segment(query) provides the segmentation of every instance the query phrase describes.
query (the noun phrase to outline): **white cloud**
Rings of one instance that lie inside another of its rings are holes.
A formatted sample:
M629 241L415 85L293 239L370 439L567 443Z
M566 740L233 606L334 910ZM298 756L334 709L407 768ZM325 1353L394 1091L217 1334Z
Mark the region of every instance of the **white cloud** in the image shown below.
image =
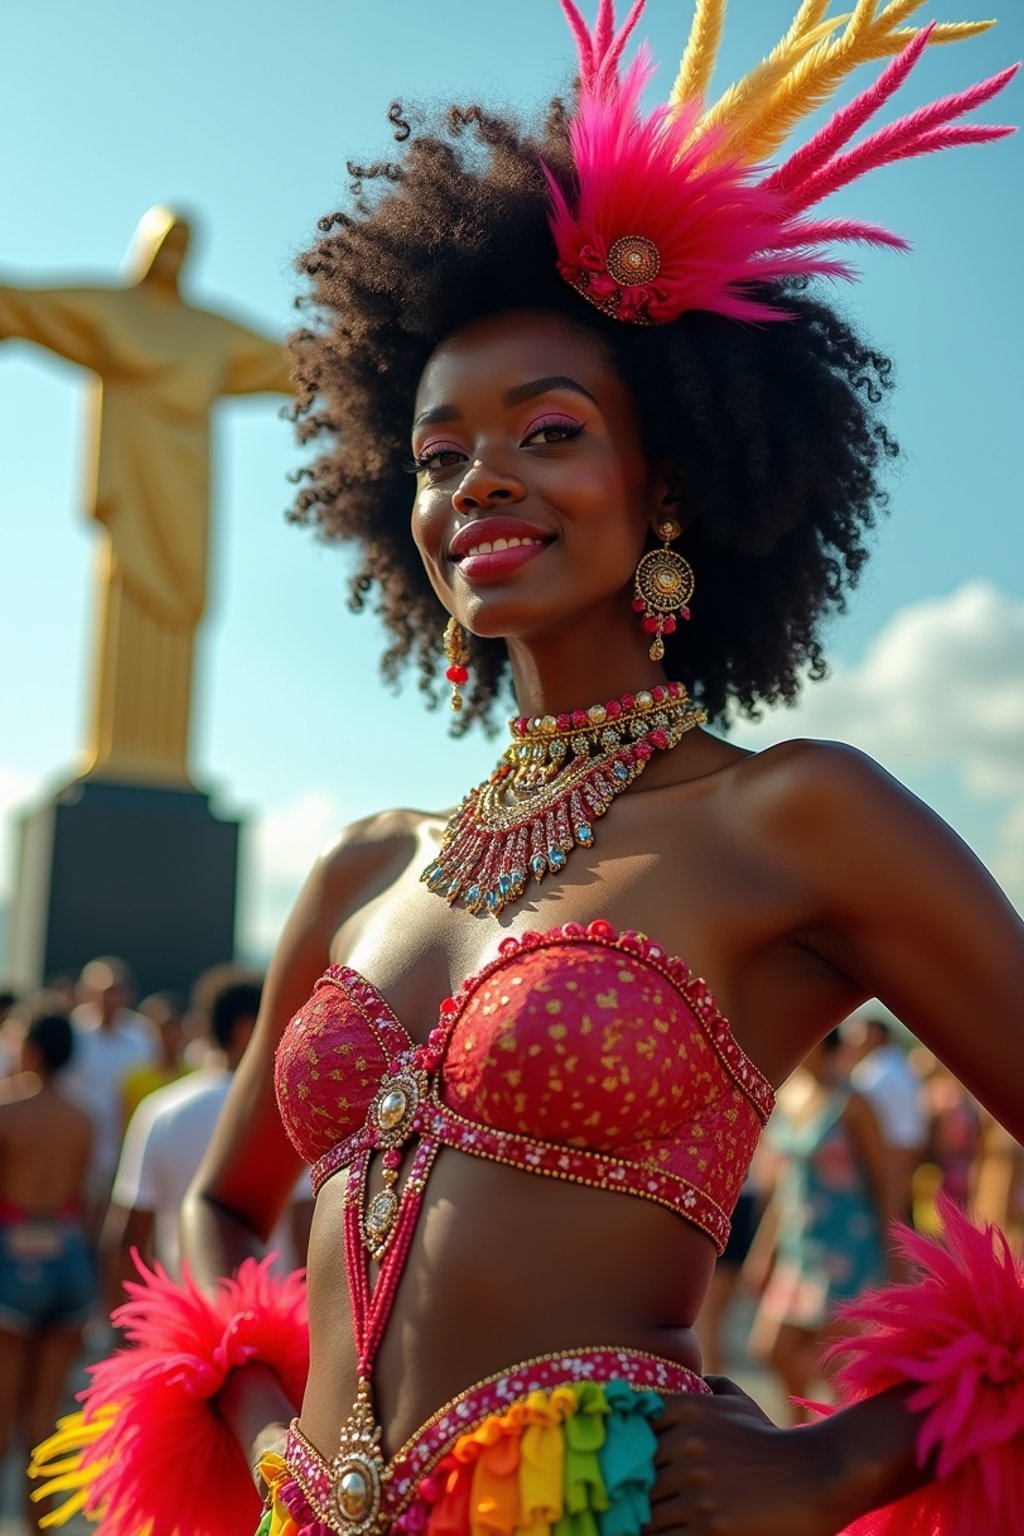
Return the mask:
M857 667L836 665L828 682L810 686L796 714L780 710L769 719L736 733L756 743L792 734L795 722L804 734L850 739L891 766L927 766L951 762L957 766L967 788L977 795L1002 798L1024 796L1024 602L1016 601L986 582L974 581L945 597L925 600L901 610L878 635Z
M42 779L23 770L0 764L0 899L8 900L14 889L17 826L19 814L29 808L42 787Z
M852 741L897 773L913 776L913 771L951 765L970 798L989 803L1009 802L995 847L979 851L1018 905L1024 910L1024 604L984 581L971 581L945 597L924 600L899 611L873 641L857 666L835 665L829 680L809 687L796 711L780 710L758 724L737 726L736 739L756 747L797 733Z
M241 932L244 949L256 955L266 956L273 948L288 913L317 856L335 838L345 819L338 803L324 790L308 789L283 806L271 808L252 823L248 833L241 896Z

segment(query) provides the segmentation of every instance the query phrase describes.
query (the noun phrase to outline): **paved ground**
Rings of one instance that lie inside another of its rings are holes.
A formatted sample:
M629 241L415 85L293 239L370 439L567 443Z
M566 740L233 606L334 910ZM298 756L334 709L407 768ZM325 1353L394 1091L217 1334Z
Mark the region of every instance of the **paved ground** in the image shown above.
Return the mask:
M746 1359L743 1349L749 1318L741 1303L735 1310L730 1331L731 1346L728 1373L759 1401L768 1413L778 1421L782 1422L782 1398L773 1380ZM28 1527L21 1516L21 1491L19 1485L19 1466L24 1464L22 1456L11 1454L2 1468L2 1486L0 1490L0 1536L28 1536ZM94 1528L81 1519L75 1519L59 1529L63 1536L87 1536ZM69 1390L69 1408L71 1392L83 1384L84 1378L80 1373Z

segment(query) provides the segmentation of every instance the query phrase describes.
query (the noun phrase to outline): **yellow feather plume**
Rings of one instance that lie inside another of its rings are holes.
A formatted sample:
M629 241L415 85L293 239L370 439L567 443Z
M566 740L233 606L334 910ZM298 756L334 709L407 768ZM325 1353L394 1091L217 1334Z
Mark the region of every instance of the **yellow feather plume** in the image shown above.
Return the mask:
M804 0L801 5L783 41L784 43L794 41L818 25L824 19L830 0Z
M728 134L718 153L736 155L748 164L768 159L784 143L799 122L829 101L845 80L860 64L897 54L921 29L901 25L925 0L892 0L879 12L877 0L857 0L852 12L828 18L828 0L804 0L791 29L767 58L727 92L704 114L699 129L723 124ZM994 24L989 21L938 24L931 34L930 43L954 42L979 34Z
M74 1515L84 1512L88 1517L95 1518L95 1511L90 1509L92 1485L108 1463L99 1459L83 1467L83 1453L107 1430L118 1413L115 1405L105 1405L86 1420L84 1414L79 1411L61 1418L53 1434L33 1450L28 1473L33 1479L47 1479L30 1494L34 1502L60 1494L69 1495L62 1505L43 1514L39 1522L42 1527L65 1525Z
M884 7L880 18L888 23L890 27L903 21L917 10L924 4L926 0L889 0L888 4Z
M705 96L712 76L721 40L727 0L698 0L689 37L676 80L669 98L671 105L677 106Z
M766 58L738 82L729 87L702 117L698 131L724 123L730 126L730 137L735 137L776 91L803 58L848 20L848 15L841 15L816 24L812 29L792 38L783 38Z
M930 39L930 45L958 42L983 33L996 24L994 20L981 20L972 22L950 23L941 23L935 26ZM875 60L891 56L902 50L914 37L918 29L913 27L902 27L881 40L865 58Z

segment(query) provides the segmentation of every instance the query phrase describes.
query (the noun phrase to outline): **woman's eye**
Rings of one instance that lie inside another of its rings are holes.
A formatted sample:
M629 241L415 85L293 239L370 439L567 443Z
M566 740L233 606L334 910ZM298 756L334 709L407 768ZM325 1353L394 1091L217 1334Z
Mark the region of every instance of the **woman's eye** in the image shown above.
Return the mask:
M521 446L536 445L551 445L570 440L580 435L584 430L583 424L571 417L553 416L537 421L530 426L521 441ZM415 455L404 467L412 474L442 474L468 459L467 452L452 445L427 445L419 455Z
M413 473L428 473L449 468L466 456L462 450L442 445L437 447L429 447L419 455L414 457L406 467Z
M532 442L538 439L543 443L551 444L570 440L580 435L584 429L582 423L567 417L553 417L534 423L529 429L524 438L524 444Z

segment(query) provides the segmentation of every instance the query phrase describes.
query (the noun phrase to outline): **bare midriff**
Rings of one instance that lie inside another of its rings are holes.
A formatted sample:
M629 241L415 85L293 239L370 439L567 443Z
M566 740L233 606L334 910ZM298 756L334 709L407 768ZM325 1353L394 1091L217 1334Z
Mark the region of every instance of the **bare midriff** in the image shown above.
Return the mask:
M657 1354L700 1372L700 1351L692 1327L716 1260L712 1242L680 1216L647 1200L543 1178L443 1148L431 1172L421 1214L373 1372L374 1397L386 1455L405 1442L445 1401L492 1373L538 1355L585 1346L616 1345ZM326 1458L332 1456L357 1388L356 1357L344 1263L343 1215L344 1173L327 1182L318 1198L309 1251L311 1371L300 1420L305 1435Z

